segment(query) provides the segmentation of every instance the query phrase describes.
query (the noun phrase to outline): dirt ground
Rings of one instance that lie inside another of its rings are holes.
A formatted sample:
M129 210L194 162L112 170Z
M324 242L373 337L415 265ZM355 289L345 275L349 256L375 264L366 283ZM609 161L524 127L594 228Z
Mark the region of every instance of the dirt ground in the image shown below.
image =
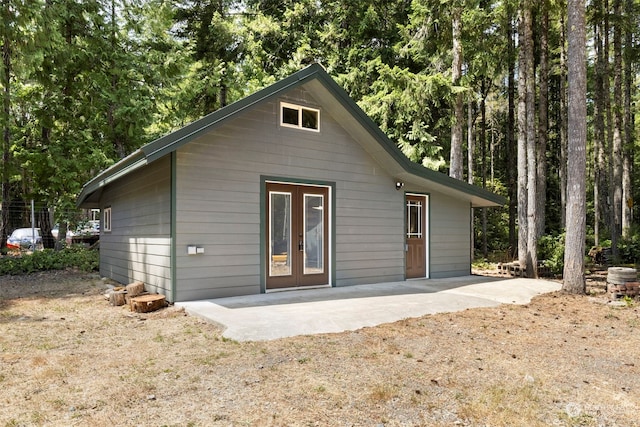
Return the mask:
M18 277L0 277L0 426L489 426L640 426L640 301L609 303L604 294L604 275L589 281L589 296L572 296L559 293L544 295L523 306L505 305L423 317L350 332L297 337L267 342L238 343L222 337L219 329L171 307L149 314L133 314L126 308L109 306L103 295L106 285L98 276L72 272L57 272Z

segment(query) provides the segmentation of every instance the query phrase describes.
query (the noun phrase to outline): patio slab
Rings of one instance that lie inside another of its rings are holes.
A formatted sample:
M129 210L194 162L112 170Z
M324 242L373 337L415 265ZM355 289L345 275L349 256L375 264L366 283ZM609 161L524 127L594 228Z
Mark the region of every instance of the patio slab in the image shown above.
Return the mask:
M187 313L219 325L224 329L223 336L238 341L264 341L300 335L341 332L436 313L453 312L471 308L497 306L501 304L526 304L536 295L556 291L561 288L561 284L550 281L518 278L506 279L477 276L467 276L445 279L427 279L332 288L297 290L245 296L176 303L178 307L184 307Z

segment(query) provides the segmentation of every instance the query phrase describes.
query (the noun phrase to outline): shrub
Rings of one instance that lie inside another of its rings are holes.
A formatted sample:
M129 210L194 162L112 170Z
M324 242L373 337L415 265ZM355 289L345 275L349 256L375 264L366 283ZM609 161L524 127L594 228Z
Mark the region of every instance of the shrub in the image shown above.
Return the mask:
M548 235L543 236L539 239L538 246L538 260L543 261L545 266L549 267L554 274L562 274L564 266L565 233L556 236Z
M635 264L637 265L640 260L640 236L637 232L637 230L632 230L634 231L629 237L621 239L618 244L618 253L621 263L628 264Z
M9 256L0 258L0 275L16 275L33 273L38 271L59 270L69 268L75 268L86 272L97 271L99 266L99 252L95 250L90 250L80 246L71 246L59 251L48 249L37 251L31 254L26 254L16 257Z

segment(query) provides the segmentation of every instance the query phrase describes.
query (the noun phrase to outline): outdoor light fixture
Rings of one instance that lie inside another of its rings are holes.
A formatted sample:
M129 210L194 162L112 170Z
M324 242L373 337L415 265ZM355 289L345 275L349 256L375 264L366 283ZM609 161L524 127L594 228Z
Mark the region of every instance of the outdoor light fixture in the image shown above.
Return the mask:
M396 190L399 190L403 188L404 186L404 182L400 181L397 181L395 185L396 186Z

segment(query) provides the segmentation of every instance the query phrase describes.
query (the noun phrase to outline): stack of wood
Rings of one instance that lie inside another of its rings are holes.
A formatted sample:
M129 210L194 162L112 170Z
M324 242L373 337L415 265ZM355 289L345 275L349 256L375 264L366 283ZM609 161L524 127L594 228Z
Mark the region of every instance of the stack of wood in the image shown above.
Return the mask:
M637 278L637 272L635 268L619 267L608 267L607 282L607 290L611 299L616 299L624 297L629 297L634 298L640 294L640 284Z
M108 292L107 296L111 305L116 306L121 306L128 304L132 312L144 313L155 311L166 306L166 296L158 294L151 294L145 291L144 283L140 281L136 281L123 287L118 287L114 288Z

